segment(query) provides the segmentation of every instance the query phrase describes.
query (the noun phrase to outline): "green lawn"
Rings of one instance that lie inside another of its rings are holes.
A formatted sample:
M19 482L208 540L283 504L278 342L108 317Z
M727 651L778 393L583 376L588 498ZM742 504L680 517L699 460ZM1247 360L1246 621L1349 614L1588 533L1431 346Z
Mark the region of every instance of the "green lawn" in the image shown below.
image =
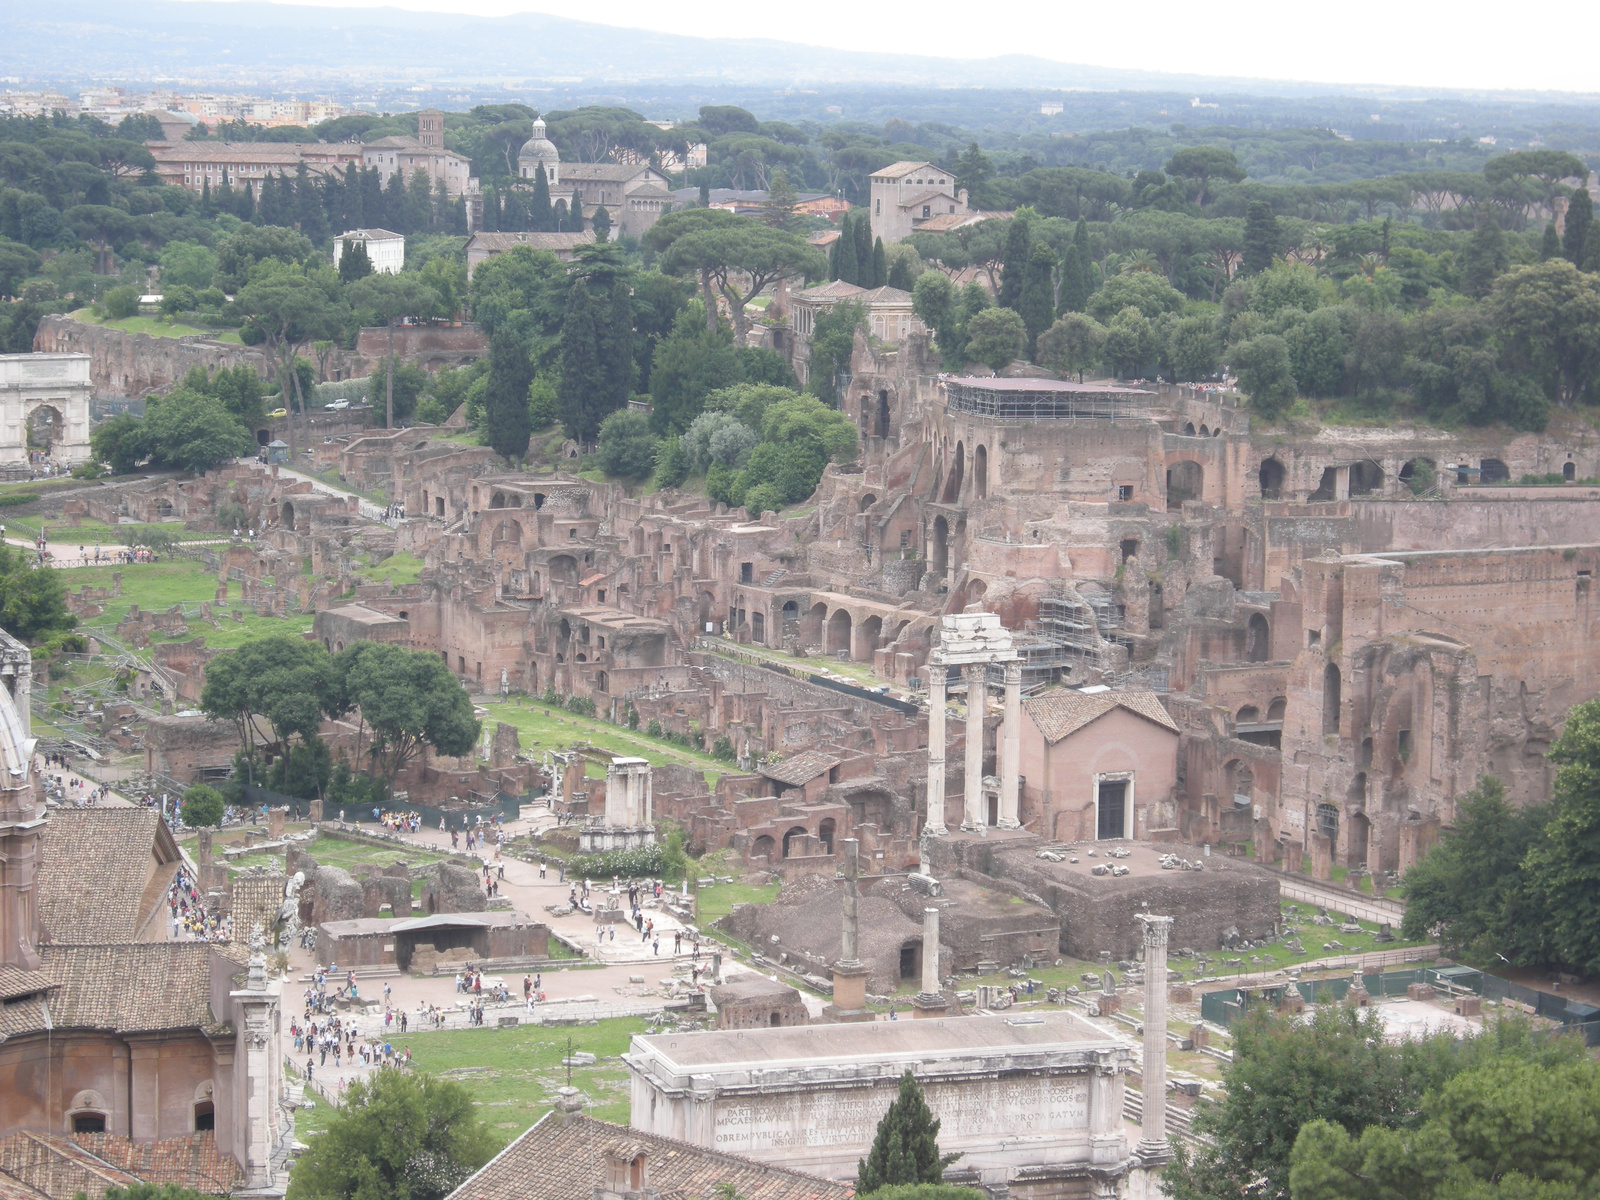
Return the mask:
M7 526L8 536L23 532L36 537L42 526L49 526L49 542L59 554L64 547L72 548L69 553L81 545L90 550L97 544L106 549L129 545L131 536L136 543L144 540L149 530L184 541L215 540L224 535L213 532L190 530L177 522L148 525L121 524L114 526L87 517L75 524L68 520L54 516L25 515L7 518L0 509L0 522Z
M400 587L417 583L425 564L421 558L409 553L398 553L373 566L362 568L359 573L363 579L372 582L383 581L394 587Z
M411 1047L414 1067L457 1082L471 1092L479 1114L500 1144L512 1140L552 1108L558 1088L568 1083L568 1070L560 1064L570 1049L596 1054L596 1064L571 1068L571 1083L587 1096L587 1112L593 1116L625 1125L629 1118L629 1073L620 1060L633 1034L645 1031L645 1021L637 1018L606 1019L591 1026L565 1027L522 1026L504 1031L495 1027L410 1034L389 1039L396 1047Z
M120 597L103 601L103 614L81 621L78 631L93 635L97 630L110 636L134 603L143 610L161 612L177 603L192 604L215 600L217 579L199 560L177 559L154 564L139 564L62 569L62 575L69 589L76 592L84 586L111 589L113 573L121 572L124 590ZM312 616L293 614L286 618L260 617L252 610L244 610L244 620L234 621L232 614L239 604L239 585L231 585L232 598L227 606L212 609L221 626L220 630L196 614L189 618L187 637L204 636L208 646L230 649L256 637L294 632L309 632L312 627ZM186 640L182 638L159 639L154 640Z
M729 769L728 764L705 754L685 749L603 721L544 706L541 702L524 697L505 702L496 701L487 704L490 719L507 722L517 728L523 750L565 748L574 744L589 744L613 753L646 758L654 764L679 763L696 767L708 776L708 786L714 787L721 774Z
M776 898L780 884L750 885L738 883L720 884L699 887L697 894L696 920L701 928L709 928L718 919L729 914L739 904L748 903L769 904Z
M221 342L242 345L238 330L219 330L191 325L165 317L143 315L115 320L104 320L96 316L92 309L84 308L70 314L70 318L83 323L94 324L131 333L144 334L160 337L181 337L199 335Z

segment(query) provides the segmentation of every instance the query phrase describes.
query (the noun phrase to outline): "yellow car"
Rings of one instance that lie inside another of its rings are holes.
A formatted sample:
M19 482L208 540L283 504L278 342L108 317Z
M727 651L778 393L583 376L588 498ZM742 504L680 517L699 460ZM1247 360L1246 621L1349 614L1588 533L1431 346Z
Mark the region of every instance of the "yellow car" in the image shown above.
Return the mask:
M283 408L279 408L272 411L268 415L270 419L282 419L287 417L287 411Z

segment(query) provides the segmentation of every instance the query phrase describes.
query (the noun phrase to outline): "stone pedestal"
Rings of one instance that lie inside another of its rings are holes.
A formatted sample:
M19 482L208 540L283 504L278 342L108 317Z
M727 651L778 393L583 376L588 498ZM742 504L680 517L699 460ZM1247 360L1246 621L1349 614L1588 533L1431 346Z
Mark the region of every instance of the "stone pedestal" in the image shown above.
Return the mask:
M822 1010L822 1020L831 1023L848 1023L873 1021L877 1015L866 1006L866 988L869 972L866 966L860 963L850 964L840 962L833 965L833 1001Z
M1331 880L1332 854L1332 841L1327 835L1320 833L1312 833L1309 838L1312 860L1312 877L1319 881L1327 881Z
M319 824L323 819L323 802L320 798L309 801L309 821L313 824Z

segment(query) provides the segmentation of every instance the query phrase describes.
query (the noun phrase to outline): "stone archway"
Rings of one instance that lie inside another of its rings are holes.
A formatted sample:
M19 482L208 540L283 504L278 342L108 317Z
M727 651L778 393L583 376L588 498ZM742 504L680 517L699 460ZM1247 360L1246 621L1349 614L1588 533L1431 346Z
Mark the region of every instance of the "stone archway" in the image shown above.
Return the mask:
M941 494L941 500L945 503L958 503L964 479L965 465L965 452L964 443L958 442L955 448L952 465Z
M835 611L828 619L826 629L827 634L826 649L829 654L850 653L853 622L849 611L842 608Z
M1172 462L1167 471L1167 511L1179 511L1185 501L1202 499L1204 483L1204 469L1200 464L1188 459Z
M982 499L986 497L988 489L988 453L985 446L980 445L975 448L973 456L973 499Z
M284 501L280 507L280 522L284 529L294 531L296 527L296 515L294 506L292 502Z
M803 826L795 826L786 831L783 837L782 848L782 857L786 859L791 856L794 839L809 837L809 831Z
M1282 498L1283 487L1286 477L1286 471L1282 463L1275 458L1269 458L1262 461L1259 468L1258 478L1262 500L1278 500Z
M949 557L949 524L947 518L941 514L936 517L933 523L929 559L929 569L936 579L942 579L947 573Z
M1247 627L1246 660L1250 662L1267 662L1270 657L1270 636L1268 622L1261 613L1251 614Z

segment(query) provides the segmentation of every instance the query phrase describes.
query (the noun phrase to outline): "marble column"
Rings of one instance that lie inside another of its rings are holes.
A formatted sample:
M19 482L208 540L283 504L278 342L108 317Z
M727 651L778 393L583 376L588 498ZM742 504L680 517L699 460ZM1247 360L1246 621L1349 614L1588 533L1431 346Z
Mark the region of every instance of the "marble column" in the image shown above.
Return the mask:
M947 669L941 665L930 664L927 669L930 706L928 740L928 772L924 834L942 836L948 832L945 823L945 760L946 736Z
M928 1018L944 1016L949 1006L941 991L940 980L940 909L931 905L924 908L921 984L920 992L913 998L913 1013L915 1018Z
M1136 1150L1143 1159L1165 1159L1171 1152L1166 1133L1167 977L1167 944L1174 918L1140 913L1136 917L1144 924L1144 953L1145 993L1143 1023L1143 1086L1142 1133Z
M983 750L983 725L986 706L986 679L987 663L973 663L966 666L967 692L967 719L965 757L965 793L962 828L966 830L981 830L987 827L986 815L983 811L982 774Z
M874 1014L866 1005L867 967L858 959L859 861L859 839L850 838L841 840L840 848L843 859L842 929L840 958L833 965L833 1002L824 1008L822 1016L825 1022L853 1022L874 1020Z
M1020 739L1022 715L1021 702L1021 684L1022 666L1019 660L1004 663L1004 710L1002 731L1000 807L998 825L1004 829L1020 829L1019 805Z

